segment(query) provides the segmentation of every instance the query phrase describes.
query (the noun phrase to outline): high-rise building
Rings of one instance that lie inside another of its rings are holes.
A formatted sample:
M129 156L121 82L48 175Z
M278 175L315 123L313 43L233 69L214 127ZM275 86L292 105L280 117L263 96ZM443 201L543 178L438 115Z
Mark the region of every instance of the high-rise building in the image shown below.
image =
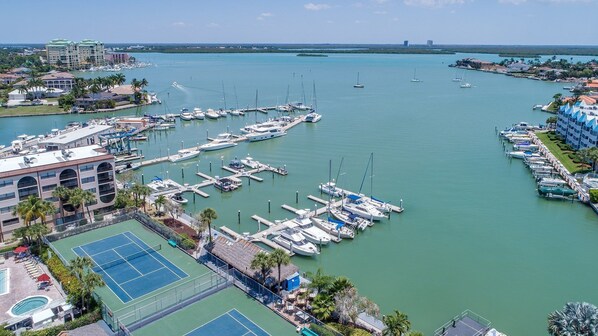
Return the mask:
M432 47L433 45L433 40L427 40L427 45L428 47Z
M90 65L103 65L105 60L104 59L104 44L98 41L89 39L85 39L77 44L78 49L79 61L81 66Z
M71 69L78 68L82 66L93 65L101 65L105 64L104 56L105 52L103 42L87 39L77 43L64 39L53 39L46 46L46 51L48 62L52 65L62 66Z
M47 59L50 64L53 65L63 66L67 68L75 68L79 66L79 56L76 42L64 39L54 39L49 42L46 46Z
M409 41L407 40L406 40L403 42L403 46L406 47L410 46L409 45Z

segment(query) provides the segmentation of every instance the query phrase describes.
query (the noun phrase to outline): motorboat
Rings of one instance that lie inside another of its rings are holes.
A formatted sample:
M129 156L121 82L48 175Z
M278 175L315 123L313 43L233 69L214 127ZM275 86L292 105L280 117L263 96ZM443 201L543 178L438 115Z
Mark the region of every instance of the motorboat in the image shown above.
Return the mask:
M182 150L178 150L176 155L173 155L169 157L169 161L173 163L191 159L196 157L200 155L200 150L184 149L180 149Z
M379 210L373 205L363 200L362 200L360 196L351 194L347 196L344 201L342 206L344 210L357 215L363 218L370 220L378 221L386 218L386 216L383 212Z
M292 102L287 105L293 110L308 111L312 110L312 107L303 103L304 102Z
M311 219L315 226L316 226L331 235L339 238L352 239L354 238L355 234L353 230L346 226L344 222L331 218L327 218L326 220L316 217L312 217Z
M134 136L129 139L132 141L144 141L148 139L148 137L146 136Z
M186 121L190 121L194 119L195 118L193 114L189 112L182 112L180 115L180 119Z
M278 120L272 119L261 123L257 123L252 125L248 125L244 127L240 128L241 133L247 134L250 133L269 131L270 129L274 129L279 128L284 126L288 123L288 119L282 119Z
M244 112L238 109L232 109L234 110L230 110L232 111L230 112L232 116L243 116L245 115Z
M310 256L318 255L319 253L317 247L312 243L306 240L305 236L296 228L290 228L288 227L278 232L280 233L271 240L277 243L281 246L293 252L301 255Z
M209 119L217 119L221 116L219 114L212 109L208 109L205 114L205 117Z
M298 210L296 213L297 217L292 220L285 223L287 227L294 228L300 230L307 240L315 244L326 245L331 241L330 235L321 229L314 225L309 216L310 211L308 209L304 210Z
M466 83L461 84L460 87L461 88L472 88L472 84L466 82Z
M319 121L322 117L321 115L315 112L311 112L305 115L305 122L315 123Z
M575 195L578 193L574 190L569 188L561 187L545 187L543 186L538 188L538 193L542 196L548 197L559 196L570 197Z
M256 168L260 167L261 163L260 162L253 159L252 157L248 156L244 159L240 160L243 165L252 169L256 169Z
M175 202L179 204L184 204L188 203L188 199L184 198L181 193L175 193L169 198L174 202Z
M140 163L134 163L128 162L127 164L121 165L115 167L115 171L117 174L121 174L125 172L138 169L141 165Z
M512 151L507 154L510 156L510 157L518 159L523 159L527 157L542 157L540 154L529 151Z
M245 166L241 161L236 158L233 161L232 159L228 166L231 168L236 170L240 170L245 168Z
M319 189L322 193L335 197L340 197L344 196L345 191L344 190L337 187L334 181L329 181L329 182L322 184L319 185Z
M543 178L538 181L538 186L541 187L565 187L567 186L567 182L559 178L551 178L545 177L547 178Z
M287 134L282 128L272 128L272 129L262 132L257 132L247 133L245 136L248 141L253 142L271 139L274 138L283 136Z
M214 183L214 187L224 192L228 192L233 191L237 189L242 186L242 182L240 180L231 178L220 178L216 177L216 181Z
M193 110L193 116L195 119L202 120L205 118L205 113L200 109L202 108L195 107Z
M219 109L217 112L220 117L227 117L228 115L227 111L222 109Z
M199 146L199 149L205 151L209 151L218 150L230 147L236 146L238 144L232 141L232 135L229 133L221 133L214 139L210 142L206 144Z
M534 152L539 150L539 146L535 144L525 143L517 143L519 144L514 144L513 147L515 150L524 151L532 151Z
M351 213L346 211L344 211L340 208L330 208L329 211L332 216L337 219L352 227L352 228L356 228L362 230L369 226L373 226L373 221L369 221Z

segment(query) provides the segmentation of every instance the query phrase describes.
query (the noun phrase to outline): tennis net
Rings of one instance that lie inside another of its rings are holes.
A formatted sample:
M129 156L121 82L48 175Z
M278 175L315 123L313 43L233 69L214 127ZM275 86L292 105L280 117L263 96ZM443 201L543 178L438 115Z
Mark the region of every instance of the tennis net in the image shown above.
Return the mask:
M93 271L98 272L127 262L134 259L157 252L157 251L161 250L161 244L156 245L131 254L130 255L122 256L118 259L102 264L101 265L94 261L95 266L91 268Z

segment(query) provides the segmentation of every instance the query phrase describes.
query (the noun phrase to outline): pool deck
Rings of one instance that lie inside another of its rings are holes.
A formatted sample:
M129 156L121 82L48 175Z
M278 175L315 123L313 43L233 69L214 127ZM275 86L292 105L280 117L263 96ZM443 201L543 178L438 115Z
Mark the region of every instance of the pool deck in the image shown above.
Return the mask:
M14 318L8 312L14 304L29 296L41 295L49 297L53 302L57 300L62 301L66 301L66 296L60 287L44 265L40 263L38 265L42 271L50 275L53 285L46 290L38 290L36 280L31 278L28 274L23 262L14 263L14 257L5 260L3 264L0 264L0 269L9 269L9 274L8 293L0 296L0 324Z

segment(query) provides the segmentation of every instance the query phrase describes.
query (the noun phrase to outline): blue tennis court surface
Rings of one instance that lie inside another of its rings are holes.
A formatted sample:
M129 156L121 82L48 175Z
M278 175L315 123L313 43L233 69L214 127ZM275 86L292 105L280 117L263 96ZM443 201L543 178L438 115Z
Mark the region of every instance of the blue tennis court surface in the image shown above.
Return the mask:
M235 309L233 309L226 313L186 334L185 336L208 336L212 335L229 336L252 336L250 335L259 336L271 336L244 315Z
M125 303L163 287L188 276L187 274L162 256L159 252L155 251L130 231L115 235L73 248L74 252L80 256L89 256L94 262L94 271L102 276L108 287Z

